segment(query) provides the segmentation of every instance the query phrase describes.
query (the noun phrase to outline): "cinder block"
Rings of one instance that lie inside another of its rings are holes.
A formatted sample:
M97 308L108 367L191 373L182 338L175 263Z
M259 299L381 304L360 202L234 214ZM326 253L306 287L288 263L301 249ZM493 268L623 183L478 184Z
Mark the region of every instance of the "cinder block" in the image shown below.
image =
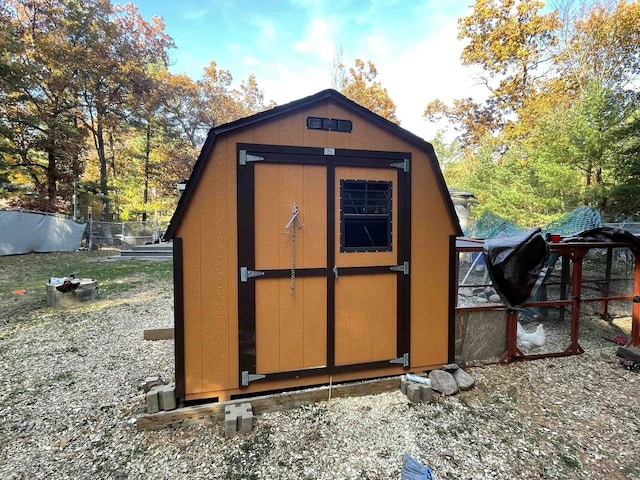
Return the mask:
M419 385L415 383L411 383L407 385L407 396L410 401L414 403L417 403L421 401L421 396L420 385Z
M433 393L431 387L427 385L421 385L421 394L420 392L421 401L426 403L432 401L433 395Z
M414 403L423 402L428 402L432 400L433 393L431 387L427 385L410 382L407 386L407 396L410 401Z
M239 431L243 434L247 434L252 431L253 423L253 414L251 404L246 403L242 405L244 409L242 414L239 427Z
M402 377L401 375L400 386L401 392L406 395L407 395L407 388L408 382L406 378L407 377L403 375Z
M253 425L253 415L251 403L243 403L241 404L228 405L225 409L225 435L228 439L239 432L243 434L251 433Z
M146 395L147 413L157 413L159 410L159 400L157 387L153 387Z
M175 384L174 383L166 385L162 385L155 387L158 391L159 403L159 407L163 410L172 410L176 408L175 389Z
M227 406L225 410L225 418L224 422L225 432L225 437L230 438L234 436L237 432L237 416L230 411Z

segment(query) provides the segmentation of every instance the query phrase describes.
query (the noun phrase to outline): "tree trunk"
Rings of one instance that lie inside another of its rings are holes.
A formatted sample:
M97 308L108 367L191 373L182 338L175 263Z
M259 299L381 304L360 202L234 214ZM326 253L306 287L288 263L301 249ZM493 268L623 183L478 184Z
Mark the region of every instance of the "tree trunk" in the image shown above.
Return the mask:
M57 172L56 157L53 151L53 147L49 147L47 154L48 158L47 175L47 210L50 212L56 212L57 194Z
M96 139L97 152L100 164L100 189L102 196L103 206L101 214L101 221L108 221L110 216L110 205L108 187L107 166L107 162L103 131L102 120L99 116L97 123L97 128L95 133Z
M116 181L117 177L115 161L115 150L113 134L112 131L109 136L110 156L110 160L113 178L115 187L114 191L115 211L116 221L120 221L119 213L120 215L119 200L118 191Z
M147 121L146 136L145 156L144 175L144 181L143 204L143 208L142 221L146 221L147 219L148 189L149 185L150 163L151 139L151 124L150 120Z

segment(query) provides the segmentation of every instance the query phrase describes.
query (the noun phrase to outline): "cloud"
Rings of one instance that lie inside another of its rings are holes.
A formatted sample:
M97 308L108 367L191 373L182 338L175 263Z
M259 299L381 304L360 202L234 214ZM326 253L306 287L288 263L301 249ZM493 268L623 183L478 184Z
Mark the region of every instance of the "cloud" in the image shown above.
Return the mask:
M260 66L261 62L256 58L251 56L246 56L248 57L243 57L242 62L243 65L250 66Z
M375 57L380 56L385 56L388 52L388 40L382 35L378 34L374 34L369 36L366 41L368 48Z
M333 30L326 18L316 18L304 28L304 37L301 41L295 42L294 47L298 52L309 53L319 56L323 60L328 62L332 60L335 54L336 48L332 39L333 35Z
M187 11L183 13L182 18L189 21L196 20L203 18L203 17L207 16L208 12L207 9L203 9Z
M473 69L461 65L459 59L463 44L457 40L457 26L455 21L449 21L436 31L431 31L429 36L415 42L412 47L396 57L376 64L382 85L387 88L390 96L397 106L397 116L401 119L403 127L424 138L431 139L442 125L434 125L424 120L422 115L427 104L438 98L446 103L451 103L455 98L472 97L480 99L486 96L485 88L477 84L476 75Z
M256 22L258 28L259 34L256 39L256 43L259 45L267 43L270 43L278 37L278 32L274 22L269 19L262 18Z

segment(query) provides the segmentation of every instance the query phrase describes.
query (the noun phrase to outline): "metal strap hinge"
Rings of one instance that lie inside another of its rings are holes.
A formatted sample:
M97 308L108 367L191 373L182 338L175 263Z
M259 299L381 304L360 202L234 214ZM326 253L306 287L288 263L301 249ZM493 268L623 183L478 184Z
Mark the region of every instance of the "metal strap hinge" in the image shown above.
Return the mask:
M264 158L256 155L248 154L246 150L240 150L239 155L239 165L246 165L248 161L249 162L261 161L265 159Z
M265 275L264 274L264 272L260 271L256 271L250 270L246 267L241 267L240 272L240 278L241 282L247 282L249 278L252 278Z
M266 376L261 374L251 374L247 371L242 371L242 376L241 380L244 387L248 386L250 382L260 380L266 378Z
M406 261L401 265L390 267L391 272L392 271L396 271L401 272L405 275L409 275L409 263L410 262Z
M391 360L389 363L394 364L401 364L405 368L409 367L410 363L409 362L409 353L405 353L400 357L396 359Z
M407 174L410 170L410 161L409 159L405 159L401 162L395 163L393 163L389 166L401 169Z

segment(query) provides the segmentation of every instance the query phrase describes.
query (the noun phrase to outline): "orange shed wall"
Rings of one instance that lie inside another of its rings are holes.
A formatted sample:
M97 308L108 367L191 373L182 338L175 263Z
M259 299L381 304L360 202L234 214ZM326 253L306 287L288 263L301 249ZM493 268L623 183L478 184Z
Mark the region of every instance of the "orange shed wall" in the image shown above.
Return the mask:
M241 143L412 152L411 176L412 180L411 280L411 368L441 365L448 361L449 238L455 231L426 154L414 148L402 139L372 124L364 117L331 102L241 129L217 138L207 165L203 170L175 235L183 240L185 375L185 395L191 398L238 388L237 261L237 237L236 144ZM353 133L344 133L307 130L306 116L351 119L353 123Z

